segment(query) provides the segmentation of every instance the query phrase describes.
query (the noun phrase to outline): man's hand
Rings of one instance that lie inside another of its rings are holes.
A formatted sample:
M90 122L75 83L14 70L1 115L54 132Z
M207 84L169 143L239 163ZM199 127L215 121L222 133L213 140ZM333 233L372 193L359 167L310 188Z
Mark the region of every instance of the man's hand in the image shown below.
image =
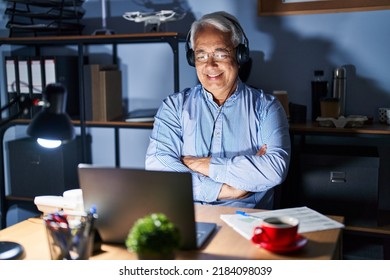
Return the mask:
M261 148L257 151L256 156L261 156L265 154L267 150L267 144L263 144Z
M202 174L206 176L209 176L210 157L203 157L183 156L182 159L183 164L189 168L194 171ZM267 150L267 144L265 144L256 152L256 156L261 156L265 154Z
M182 157L182 161L184 165L185 165L189 168L194 171L202 174L206 176L210 176L209 175L210 157L200 157L184 156L186 157Z

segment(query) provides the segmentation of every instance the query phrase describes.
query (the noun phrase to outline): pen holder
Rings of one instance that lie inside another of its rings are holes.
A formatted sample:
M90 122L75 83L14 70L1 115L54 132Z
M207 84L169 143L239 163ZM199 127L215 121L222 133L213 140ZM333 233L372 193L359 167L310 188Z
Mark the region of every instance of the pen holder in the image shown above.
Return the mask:
M94 237L94 225L95 215L91 213L87 215L69 215L56 213L54 214L48 214L44 216L44 220L50 249L51 259L56 260L88 260L92 253Z

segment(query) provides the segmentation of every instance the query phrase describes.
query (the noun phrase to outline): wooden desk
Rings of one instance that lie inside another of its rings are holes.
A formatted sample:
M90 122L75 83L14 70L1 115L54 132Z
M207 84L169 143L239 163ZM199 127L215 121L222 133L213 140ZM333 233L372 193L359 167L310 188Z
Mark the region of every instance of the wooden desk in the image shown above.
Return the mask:
M308 244L299 251L287 254L275 254L257 247L244 238L219 218L221 214L233 214L239 208L195 205L196 221L213 222L217 223L217 229L213 235L202 250L180 251L177 255L177 259L256 259L336 259L341 258L342 229L337 229L315 232L304 234L309 240ZM31 218L0 231L0 241L12 241L17 242L23 245L26 252L25 259L30 260L35 259L41 260L50 259L50 255L46 235L45 228L40 218ZM107 244L102 244L102 253L92 256L91 259L96 260L125 260L136 259L136 255L127 251L124 246ZM342 223L344 218L338 216L330 217ZM241 209L247 212L254 212L259 211L258 209Z

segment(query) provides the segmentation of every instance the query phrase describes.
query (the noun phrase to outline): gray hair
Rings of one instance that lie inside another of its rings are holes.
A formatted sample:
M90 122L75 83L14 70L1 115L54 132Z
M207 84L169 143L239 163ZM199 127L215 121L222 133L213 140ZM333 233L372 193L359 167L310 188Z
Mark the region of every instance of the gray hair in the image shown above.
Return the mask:
M239 25L238 20L232 15L222 11L218 11L220 12L216 12L204 15L201 19L192 23L190 31L190 42L193 49L194 43L194 39L197 32L200 28L205 26L210 25L223 32L231 32L231 41L234 47L237 47L242 41L243 36L242 31L237 25Z

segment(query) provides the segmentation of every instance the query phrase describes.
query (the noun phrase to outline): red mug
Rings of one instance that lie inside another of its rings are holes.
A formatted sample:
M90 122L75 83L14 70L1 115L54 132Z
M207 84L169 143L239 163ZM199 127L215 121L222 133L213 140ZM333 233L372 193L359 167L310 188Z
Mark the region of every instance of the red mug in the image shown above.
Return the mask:
M277 217L271 217L265 218L260 226L255 227L254 231L254 235L252 239L255 243L266 243L271 244L274 246L288 246L292 244L296 241L298 228L299 224L299 220L293 217L289 216L281 216Z

